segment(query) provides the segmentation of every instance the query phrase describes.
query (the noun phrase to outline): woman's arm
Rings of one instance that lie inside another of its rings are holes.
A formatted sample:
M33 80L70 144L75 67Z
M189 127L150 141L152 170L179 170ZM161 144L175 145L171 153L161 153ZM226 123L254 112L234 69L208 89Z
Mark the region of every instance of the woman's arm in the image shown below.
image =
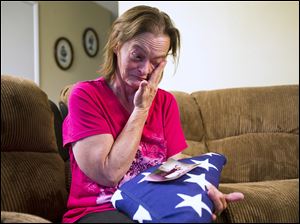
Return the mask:
M135 157L141 138L143 130L148 114L150 108L157 91L159 80L166 62L164 60L153 72L149 80L150 81L141 81L139 88L136 92L134 98L134 108L125 126L117 138L114 140L111 134L104 134L88 137L78 141L73 146L73 151L75 159L77 162L80 169L90 178L99 184L107 186L116 186L129 169Z
M81 170L90 178L99 184L106 186L116 186L129 169L137 151L140 141L144 124L147 118L147 112L139 110L134 110L122 131L115 141L114 140L112 134L103 134L91 136L78 141L73 146L73 150L74 156Z

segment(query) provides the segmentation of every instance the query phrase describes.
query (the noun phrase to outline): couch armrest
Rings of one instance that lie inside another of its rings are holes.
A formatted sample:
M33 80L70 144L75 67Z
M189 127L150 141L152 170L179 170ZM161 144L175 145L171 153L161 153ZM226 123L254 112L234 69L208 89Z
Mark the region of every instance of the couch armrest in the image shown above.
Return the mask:
M238 183L224 183L219 185L219 190L224 193L228 193L236 191L242 192L245 197L243 201L235 202L230 203L227 209L223 211L220 217L218 217L217 222L234 223L299 223L299 179L288 179L286 180L278 180L258 182Z
M33 215L24 213L15 212L1 211L1 223L51 223L51 222L45 219L38 216Z

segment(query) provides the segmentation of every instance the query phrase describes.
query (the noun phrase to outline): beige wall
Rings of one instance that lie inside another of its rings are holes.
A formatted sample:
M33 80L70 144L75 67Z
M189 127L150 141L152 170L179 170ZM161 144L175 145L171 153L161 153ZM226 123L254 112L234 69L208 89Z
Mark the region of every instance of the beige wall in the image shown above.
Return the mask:
M112 17L110 12L97 4L92 2L45 2L39 1L39 21L40 43L40 86L48 95L49 99L56 103L58 102L59 94L62 88L67 85L82 80L94 79L99 76L97 72L102 61L102 50L106 42L107 34L112 22ZM60 37L64 37L68 38L72 45L74 54L72 67L65 71L60 69L56 64L54 56L54 49L55 41ZM82 45L82 35L86 27L91 27L95 29L98 35L100 44L98 54L92 58L87 56Z

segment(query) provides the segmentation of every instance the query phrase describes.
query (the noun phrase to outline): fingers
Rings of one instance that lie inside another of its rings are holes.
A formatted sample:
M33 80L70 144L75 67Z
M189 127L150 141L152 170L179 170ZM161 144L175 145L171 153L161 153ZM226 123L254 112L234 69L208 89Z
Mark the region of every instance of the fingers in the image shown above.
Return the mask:
M146 90L145 89L148 84L148 82L144 80L140 83L140 87L142 90Z
M159 82L162 75L163 70L167 62L167 60L166 62L165 60L161 62L154 70L150 76L149 83L153 84L153 85L157 86Z
M214 221L218 218L217 217L213 212L212 216L212 220Z
M212 201L213 201L215 209L214 213L218 215L224 210L227 208L227 202L225 198L224 194L223 194L219 191L212 185L209 187L208 194L209 196Z
M137 92L138 95L142 95L145 94L146 90L147 92L147 88L148 82L145 80L143 80L140 84L139 88Z
M240 200L244 199L244 195L240 192L235 192L225 195L225 199L229 202L239 201Z
M244 195L240 192L235 192L227 194L224 194L219 191L215 186L212 185L208 187L208 195L213 202L214 204L215 210L213 215L212 213L212 219L215 220L216 220L217 216L221 214L221 212L227 208L228 204L228 203L241 200L244 199Z
M145 80L144 80L140 83L139 88L135 94L134 99L134 106L140 109L147 110L150 108L152 101L154 97L151 95L154 95L154 92L155 90L149 86L149 82Z
M152 73L149 80L148 81L144 80L141 82L139 88L135 94L134 101L134 105L139 108L145 109L149 109L155 96L157 91L157 87L161 77L162 73L163 70L166 64L166 61L162 61L158 66Z

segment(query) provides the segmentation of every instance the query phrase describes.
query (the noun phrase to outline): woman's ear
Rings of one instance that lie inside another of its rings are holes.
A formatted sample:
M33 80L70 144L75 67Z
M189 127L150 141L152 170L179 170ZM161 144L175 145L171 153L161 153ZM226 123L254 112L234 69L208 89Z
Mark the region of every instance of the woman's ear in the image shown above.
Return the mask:
M117 56L120 46L120 45L118 42L114 48L113 47L113 51Z
M117 56L118 50L116 45L113 49L113 51Z

